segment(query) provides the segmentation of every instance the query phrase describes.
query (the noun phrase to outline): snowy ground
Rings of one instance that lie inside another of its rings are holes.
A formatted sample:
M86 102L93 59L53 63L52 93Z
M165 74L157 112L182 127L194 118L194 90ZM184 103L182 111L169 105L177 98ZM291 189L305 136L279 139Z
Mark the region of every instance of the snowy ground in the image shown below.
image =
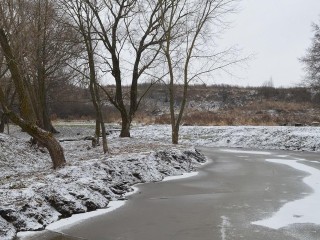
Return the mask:
M63 145L68 163L66 167L57 171L51 170L51 163L45 150L30 146L26 141L30 138L18 129L13 127L11 131L11 136L0 134L0 239L11 239L15 236L17 231L41 230L51 223L76 213L81 213L107 207L110 200L121 200L126 198L124 194L132 190L131 186L140 182L160 181L167 176L177 175L194 170L199 163L204 161L204 157L192 148L192 146L237 147L256 149L276 149L320 151L320 128L312 127L192 127L186 126L181 128L181 144L177 146L170 145L170 127L161 125L151 126L134 126L132 132L132 138L121 139L117 137L119 132L115 131L108 136L110 150L110 154L103 156L101 147L91 148L91 141L82 140L93 133L93 124L64 124L56 126L61 133L57 135ZM108 127L114 129L114 126Z

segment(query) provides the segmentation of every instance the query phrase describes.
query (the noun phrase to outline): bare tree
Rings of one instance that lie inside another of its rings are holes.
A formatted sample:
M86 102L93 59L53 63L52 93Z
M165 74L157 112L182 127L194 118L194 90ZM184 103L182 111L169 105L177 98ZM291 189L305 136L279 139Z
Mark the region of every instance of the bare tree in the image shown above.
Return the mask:
M47 148L51 157L53 163L53 167L56 168L63 166L65 163L65 159L63 150L61 146L58 141L54 138L52 134L48 132L43 130L36 125L36 116L32 106L30 96L26 88L25 84L25 80L23 76L18 63L22 63L15 57L6 33L2 26L0 24L0 42L1 50L6 59L6 63L11 74L12 79L18 96L19 102L20 112L20 116L10 109L10 108L2 88L0 88L0 101L4 112L10 119L14 123L18 125L25 131L45 147Z
M215 39L213 27L219 28L224 27L224 23L223 18L229 13L233 12L235 0L163 0L163 7L169 6L170 10L162 14L163 18L161 24L162 28L165 33L165 40L162 45L162 49L169 74L169 84L168 84L170 100L170 111L172 131L172 143L177 144L179 139L179 130L185 110L188 97L188 90L190 82L197 80L202 81L202 77L206 76L217 69L221 69L241 61L240 59L230 58L230 49L218 52L214 49L214 45L210 45ZM181 85L182 97L181 103L176 101L176 92Z
M64 17L58 14L56 7L56 1L48 0L31 0L25 1L4 0L1 5L1 14L2 24L7 33L10 37L10 43L17 59L20 63L20 69L25 77L25 84L29 93L37 120L38 126L44 129L55 133L56 131L52 125L49 114L48 103L48 91L51 85L62 76L67 79L68 73L67 62L71 61L78 50L78 46L74 41L77 37L72 29L68 28L68 25L64 24Z
M314 34L311 45L307 50L307 52L305 56L300 59L300 60L305 66L306 76L305 83L310 86L312 87L319 88L320 84L320 28L319 24L314 23L312 26Z
M130 137L130 127L131 123L143 97L150 88L138 96L138 82L143 78L147 79L154 78L147 74L147 70L152 69L156 64L160 49L159 43L163 41L163 34L160 30L160 9L162 4L162 0L116 0L104 1L106 0L94 1L84 0L92 10L97 20L98 25L95 30L96 30L105 49L105 61L115 82L116 88L114 92L104 90L110 102L117 108L121 115L122 122L121 137ZM129 93L125 92L125 84L130 84L130 88Z
M7 86L7 84L4 84L7 72L8 72L8 69L4 61L4 58L3 53L2 55L0 51L0 80L4 88L4 85ZM2 133L4 132L5 124L7 121L7 117L5 113L4 113L2 109L0 109L0 133ZM8 99L8 94L5 95L6 99ZM5 93L8 93L7 88L5 91Z
M0 80L4 94L4 98L5 98L7 103L10 108L13 106L16 94L16 92L12 85L12 83L9 79L9 82L8 79L1 79L0 77ZM6 124L7 126L7 132L9 135L9 120L7 115L2 108L0 111L0 133L4 133L5 127Z
M37 115L38 125L42 128L53 133L57 132L52 125L49 114L48 103L48 90L53 82L60 78L62 73L64 78L67 78L70 73L67 66L81 50L77 41L78 36L75 31L66 24L65 23L65 18L62 14L58 14L57 5L57 1L47 0L31 0L31 5L32 9L29 14L30 31L32 31L33 44L31 45L28 68L29 68L29 84L32 86L29 88L34 90L32 96L33 103Z
M103 148L104 153L108 152L108 148L106 134L106 130L103 117L100 97L96 63L95 59L98 43L96 39L96 35L94 32L94 16L92 10L81 0L76 0L72 1L66 0L61 0L60 2L66 12L71 20L71 22L79 33L82 38L82 42L86 51L86 56L82 58L80 62L82 67L77 67L79 71L84 70L80 73L85 79L89 80L89 89L91 94L91 98L96 112L96 128L95 135L97 143L99 143L100 131L100 126L101 128ZM85 65L85 70L82 66ZM86 72L90 72L87 75ZM83 65L83 60L85 62Z
M13 111L6 95L4 80L0 78L1 82L0 91L0 101L4 114L14 123L18 125L32 137L37 142L48 149L50 155L53 163L53 167L56 168L63 166L65 163L65 159L62 147L50 132L44 130L39 127L37 109L32 99L32 95L35 91L32 76L35 76L32 66L36 56L33 50L35 39L33 36L34 30L34 19L32 15L34 8L34 1L27 1L5 0L0 3L0 55L4 56L4 64L9 73L6 79L10 79L18 98L17 102L19 109L19 114Z

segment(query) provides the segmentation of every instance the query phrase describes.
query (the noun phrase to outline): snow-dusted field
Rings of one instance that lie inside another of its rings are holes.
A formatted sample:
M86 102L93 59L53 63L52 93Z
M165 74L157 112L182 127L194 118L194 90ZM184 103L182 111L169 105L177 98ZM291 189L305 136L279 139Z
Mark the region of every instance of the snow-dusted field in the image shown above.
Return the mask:
M197 127L185 126L181 128L181 138L180 145L174 146L170 144L170 126L161 125L145 126L135 126L132 130L132 138L118 138L119 131L115 131L108 136L110 151L109 155L103 155L100 147L92 148L90 141L82 140L87 136L92 135L94 129L92 124L76 124L72 123L57 125L58 130L62 133L57 135L64 147L68 166L57 171L51 170L51 162L45 150L30 146L26 141L30 138L15 127L11 130L11 136L0 134L0 239L11 239L15 236L17 231L40 230L61 218L68 217L75 213L82 213L108 207L109 201L126 199L124 194L132 190L131 186L140 182L160 181L165 177L193 171L197 165L206 159L194 149L194 146L233 147L239 147L255 149L277 149L319 151L320 143L320 128L314 127Z

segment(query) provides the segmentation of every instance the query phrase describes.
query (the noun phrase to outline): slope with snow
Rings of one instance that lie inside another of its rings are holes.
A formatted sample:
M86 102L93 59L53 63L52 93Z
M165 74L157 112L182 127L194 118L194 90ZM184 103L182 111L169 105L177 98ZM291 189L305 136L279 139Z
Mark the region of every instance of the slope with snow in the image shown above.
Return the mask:
M320 128L314 127L199 127L181 126L181 136L180 145L174 146L170 144L170 126L163 125L143 126L135 126L132 131L132 138L117 138L118 132L108 135L110 153L106 156L102 154L101 146L97 148L92 148L90 142L83 139L93 132L94 126L58 126L61 134L56 136L62 141L68 163L66 167L57 171L51 170L51 163L46 150L33 146L26 142L29 137L17 129L12 130L13 136L0 134L0 239L12 239L18 231L39 230L43 229L49 224L63 218L68 217L75 213L82 213L108 207L110 200L125 200L125 193L130 192L132 185L145 182L160 181L167 176L177 175L194 170L198 163L205 161L205 157L195 150L191 146L234 147L257 149L277 149L315 151L320 151Z

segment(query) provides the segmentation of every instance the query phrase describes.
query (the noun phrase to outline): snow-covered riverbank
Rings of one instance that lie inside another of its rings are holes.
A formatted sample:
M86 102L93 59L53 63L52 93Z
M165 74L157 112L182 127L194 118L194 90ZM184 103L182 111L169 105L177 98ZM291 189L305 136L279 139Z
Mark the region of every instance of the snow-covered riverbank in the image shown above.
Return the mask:
M145 155L133 156L126 158L108 158L96 160L88 160L77 165L69 166L46 175L24 178L22 177L19 183L15 182L8 182L2 185L0 191L1 198L0 215L0 233L1 239L11 239L15 235L16 231L22 231L39 230L44 229L47 225L60 219L71 216L72 214L88 212L107 207L110 201L119 200L125 200L125 193L132 191L131 186L138 183L160 181L167 176L178 175L188 172L193 171L197 165L205 160L204 156L194 150L183 151L178 150L159 151Z
M285 150L304 151L320 151L320 127L305 127L283 126L221 126L215 126L211 127L203 126L181 126L180 136L181 138L180 143L196 146L227 147L235 147L255 149ZM143 138L147 138L152 140L165 141L169 141L171 132L169 126L159 125L151 126L138 127L134 132L136 137Z
M160 181L167 176L179 175L188 172L194 171L198 164L206 160L199 152L194 150L193 146L234 147L240 147L258 149L276 149L320 151L320 128L310 127L181 127L181 145L175 146L170 144L170 127L159 125L134 127L132 131L132 138L119 139L116 132L109 136L110 155L104 156L100 148L91 148L90 142L84 140L85 136L92 134L93 126L78 125L76 126L58 126L62 134L58 135L59 140L71 139L76 141L62 141L68 163L66 167L57 171L51 170L51 163L46 152L41 149L30 147L26 141L28 137L16 129L11 132L15 137L0 134L0 164L1 168L0 177L0 239L12 239L17 231L40 230L49 224L61 218L68 217L75 213L81 213L108 207L109 201L125 199L125 193L130 192L134 184L145 182Z

